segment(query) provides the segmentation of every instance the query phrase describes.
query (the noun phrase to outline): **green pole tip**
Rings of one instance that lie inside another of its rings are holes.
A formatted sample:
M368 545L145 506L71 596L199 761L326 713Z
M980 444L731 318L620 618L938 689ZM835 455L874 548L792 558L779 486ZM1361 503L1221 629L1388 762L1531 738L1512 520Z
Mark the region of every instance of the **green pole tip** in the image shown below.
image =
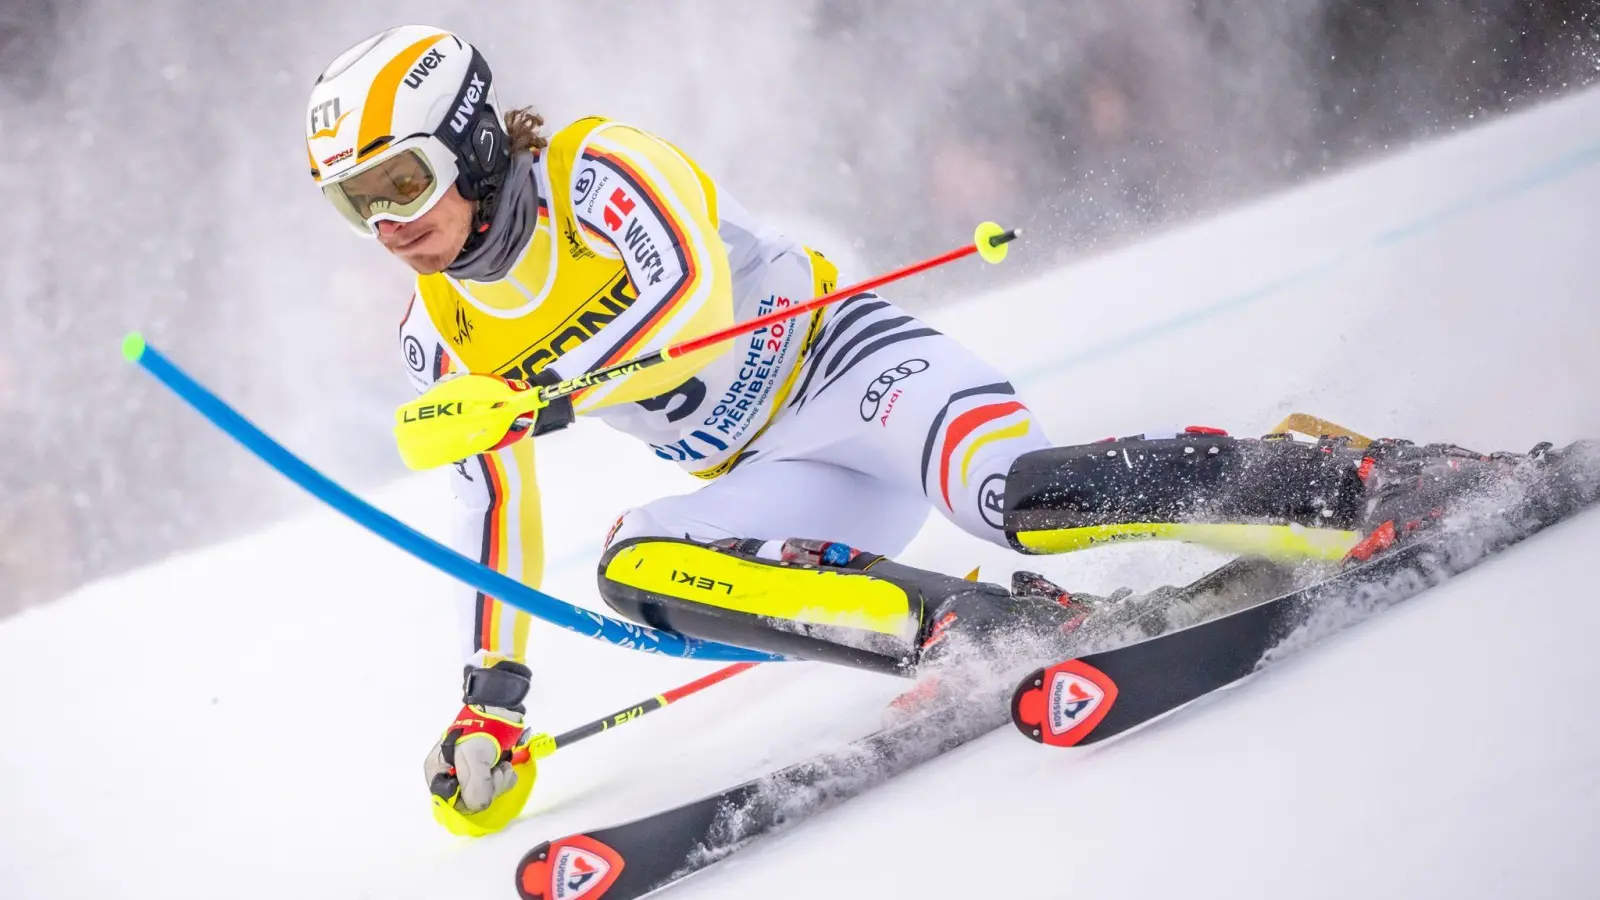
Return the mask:
M122 354L127 362L139 362L146 348L146 342L142 334L138 331L134 331L127 334L122 341Z

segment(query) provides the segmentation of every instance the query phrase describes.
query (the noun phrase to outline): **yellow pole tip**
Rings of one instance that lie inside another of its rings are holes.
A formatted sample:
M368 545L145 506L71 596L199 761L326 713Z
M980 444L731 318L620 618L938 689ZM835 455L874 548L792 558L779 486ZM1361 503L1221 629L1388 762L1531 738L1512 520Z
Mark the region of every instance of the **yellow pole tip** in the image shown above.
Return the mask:
M1016 230L1008 230L993 222L983 222L974 231L974 245L981 258L992 264L998 264L1006 258L1009 242L1015 239L1020 232Z

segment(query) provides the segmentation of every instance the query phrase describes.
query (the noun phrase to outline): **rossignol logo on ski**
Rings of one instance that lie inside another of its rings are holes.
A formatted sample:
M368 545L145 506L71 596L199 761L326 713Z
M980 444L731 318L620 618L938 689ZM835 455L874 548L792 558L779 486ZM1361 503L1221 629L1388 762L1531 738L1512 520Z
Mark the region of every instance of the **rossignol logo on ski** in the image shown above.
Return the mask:
M597 855L575 847L564 847L557 854L552 873L552 900L574 900L587 894L601 883L610 866L606 861Z
M552 844L542 845L527 854L522 861L518 875L519 894L524 898L543 900L598 900L614 883L624 867L623 858L606 844L585 835L575 835Z
M1038 671L1023 681L1013 698L1013 720L1030 738L1052 746L1073 746L1089 736L1105 717L1116 701L1118 690L1116 684L1103 672L1079 660L1070 660Z
M1075 727L1087 718L1104 699L1104 693L1096 684L1071 672L1058 672L1052 677L1050 685L1049 726L1053 734L1062 734Z

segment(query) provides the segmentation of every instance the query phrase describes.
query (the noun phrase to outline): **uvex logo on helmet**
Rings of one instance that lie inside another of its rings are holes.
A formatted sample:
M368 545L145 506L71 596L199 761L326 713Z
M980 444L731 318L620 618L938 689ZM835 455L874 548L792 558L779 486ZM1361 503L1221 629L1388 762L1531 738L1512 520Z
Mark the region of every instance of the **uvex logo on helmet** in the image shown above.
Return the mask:
M429 50L411 69L404 81L405 85L413 89L418 88L426 77L443 62L445 58L438 48Z
M470 83L463 93L463 100L456 109L451 122L452 129L458 134L462 133L468 125L485 93L486 84L475 70L470 76Z

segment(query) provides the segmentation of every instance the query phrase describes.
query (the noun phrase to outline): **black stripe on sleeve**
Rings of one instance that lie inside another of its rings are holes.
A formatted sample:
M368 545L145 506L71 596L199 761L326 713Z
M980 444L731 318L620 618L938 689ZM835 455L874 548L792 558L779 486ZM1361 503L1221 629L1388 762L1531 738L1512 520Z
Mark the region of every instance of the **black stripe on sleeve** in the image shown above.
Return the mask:
M887 301L877 300L876 295L866 293L852 297L836 308L836 313L843 316L829 323L816 350L808 356L805 375L788 404L796 408L803 406L807 388L816 372L826 357L834 341L859 319L877 310L888 306ZM872 302L863 302L870 298Z
M904 341L941 334L936 329L925 327L886 336L868 345L859 353L835 376L818 390L814 396L818 397L834 383L842 378L861 361L884 347Z
M842 344L827 365L823 373L825 377L830 376L852 349L868 339L914 320L908 315L876 321L862 329Z
M922 482L926 490L930 461L937 438L942 432L944 420L951 406L957 402L968 397L988 393L1003 395L1015 395L1015 388L1009 382L1001 382L968 389L952 394L947 402L935 418L928 432L922 456L921 467Z

